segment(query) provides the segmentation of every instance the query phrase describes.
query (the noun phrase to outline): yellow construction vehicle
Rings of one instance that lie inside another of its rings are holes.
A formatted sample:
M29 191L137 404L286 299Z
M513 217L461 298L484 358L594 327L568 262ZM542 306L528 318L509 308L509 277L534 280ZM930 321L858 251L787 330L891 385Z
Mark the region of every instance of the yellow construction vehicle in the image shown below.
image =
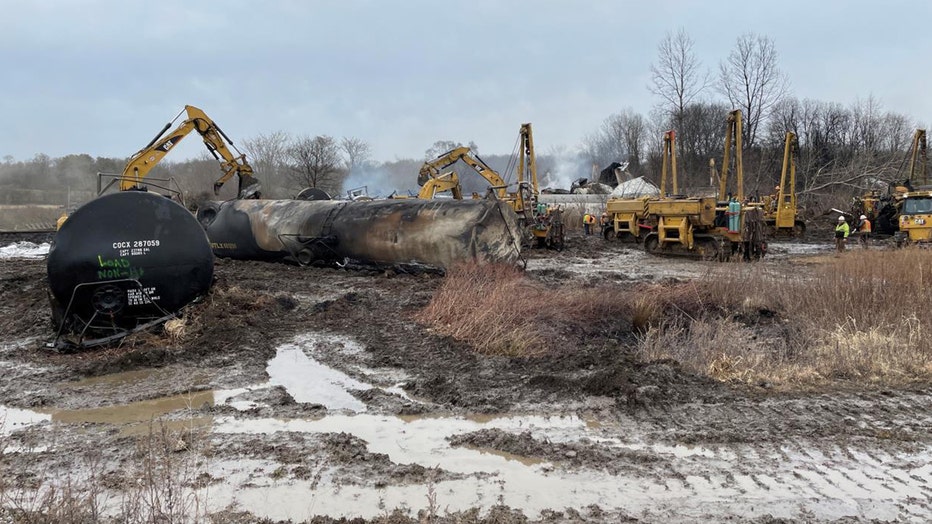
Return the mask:
M455 171L450 171L428 179L422 186L418 194L417 198L422 199L433 199L437 193L445 192L447 191L451 192L453 198L459 200L463 198L462 191L458 176Z
M516 167L517 178L516 191L508 192L509 186L498 172L489 166L468 147L458 147L425 163L421 168L418 175L418 184L422 187L417 198L432 198L441 191L450 191L456 199L462 199L462 190L456 172L441 173L443 170L461 160L474 170L489 183L488 192L490 196L507 202L517 214L520 222L536 245L562 249L564 242L564 234L561 211L557 208L542 205L537 202L539 190L531 124L527 123L521 125L519 133L519 151Z
M540 193L537 172L536 156L534 146L532 128L530 123L523 123L519 132L519 156L516 170L519 192L530 193L529 203L531 208L525 214L526 226L537 247L544 247L561 250L565 247L565 231L562 210L559 206L551 206L538 202Z
M902 182L891 183L886 192L871 190L854 199L850 215L856 216L863 214L871 221L873 234L877 236L886 237L892 236L898 246L916 243L929 243L932 239L932 218L928 204L929 199L932 194L932 187L928 186L927 142L925 129L916 129L908 157L909 162L908 171Z
M523 215L524 207L524 202L520 191L516 193L509 193L507 185L500 175L486 163L468 147L458 147L424 163L419 172L417 181L420 186L433 185L432 180L441 179L447 174L440 172L461 160L474 170L490 184L488 190L490 194L496 198L509 202L518 214ZM437 183L437 187L444 187L452 192L453 187L445 183ZM425 197L432 198L437 191L423 193ZM462 193L460 188L459 193L462 199ZM454 179L458 182L458 176ZM447 179L452 180L453 176Z
M788 130L785 135L784 153L782 166L780 183L777 187L774 195L763 197L764 218L768 231L778 236L787 236L802 237L805 233L805 222L797 218L798 214L796 188L796 164L795 157L797 148L796 135Z
M639 243L656 224L650 224L650 215L648 211L648 202L657 200L657 197L644 196L635 198L610 198L606 204L606 213L609 219L607 223L603 225L603 237L607 239L614 237L623 241L633 241ZM667 196L667 179L671 177L671 183L673 194L678 194L678 185L675 140L675 131L669 130L664 133L663 138L662 163L659 199Z
M644 239L644 248L647 253L658 255L672 255L711 260L724 260L736 255L743 255L744 259L758 259L766 253L766 244L763 238L763 210L759 207L744 205L742 149L742 118L740 110L734 110L728 116L718 200L713 197L665 197L647 200L647 220L654 225L652 230ZM737 187L735 194L729 191L728 184L732 145L734 148L735 179Z
M917 129L914 135L910 160L909 175L907 191L900 193L899 203L898 230L893 236L898 246L913 244L927 244L932 243L932 187L928 186L927 155L927 145L925 129Z
M260 185L244 155L238 151L224 132L200 109L187 104L182 111L171 121L142 149L132 156L118 179L120 190L143 189L142 181L154 167L184 138L192 131L197 131L201 136L207 148L220 163L222 175L214 184L215 195L229 179L237 174L239 183L238 198L257 198L261 196ZM187 118L166 136L162 135L186 112ZM231 153L230 146L236 151L237 155Z

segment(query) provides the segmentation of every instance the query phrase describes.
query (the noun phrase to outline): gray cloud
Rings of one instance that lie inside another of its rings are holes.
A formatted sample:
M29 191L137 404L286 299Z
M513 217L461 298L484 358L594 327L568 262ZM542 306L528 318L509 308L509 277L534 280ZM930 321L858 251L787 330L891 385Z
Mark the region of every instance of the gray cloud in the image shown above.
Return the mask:
M23 159L40 152L55 156L73 153L121 157L136 151L185 104L197 105L217 120L234 140L276 130L292 133L359 137L371 142L376 160L420 156L436 140L474 141L487 153L508 153L521 122L533 122L538 146L575 146L610 114L628 106L646 114L655 101L647 90L649 66L663 33L683 27L692 35L704 66L714 68L727 55L739 34L750 31L773 37L796 96L850 103L858 96L876 95L887 107L925 121L932 109L925 93L924 61L931 51L924 29L932 4L909 2L826 1L750 2L478 1L353 1L187 2L168 0L157 2L6 2L0 24L0 115L0 154Z

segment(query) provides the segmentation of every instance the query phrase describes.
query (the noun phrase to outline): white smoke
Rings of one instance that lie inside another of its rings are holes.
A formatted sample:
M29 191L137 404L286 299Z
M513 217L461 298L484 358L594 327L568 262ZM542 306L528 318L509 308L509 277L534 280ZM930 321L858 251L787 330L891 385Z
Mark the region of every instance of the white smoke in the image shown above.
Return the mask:
M350 174L343 182L343 197L348 191L364 187L368 196L375 198L386 197L394 193L403 195L416 194L419 188L417 181L418 168L420 164L412 160L405 160L392 163L379 164L367 163L354 167Z
M548 155L545 161L539 161L538 173L540 188L569 190L574 182L580 178L591 178L591 165L579 154L562 154L560 155Z

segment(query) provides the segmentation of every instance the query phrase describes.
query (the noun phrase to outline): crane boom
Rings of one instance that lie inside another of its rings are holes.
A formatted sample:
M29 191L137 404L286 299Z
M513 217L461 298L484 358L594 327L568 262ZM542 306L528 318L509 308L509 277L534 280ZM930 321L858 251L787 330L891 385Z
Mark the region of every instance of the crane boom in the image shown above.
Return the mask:
M721 169L719 201L725 201L728 197L727 189L728 173L730 166L730 157L732 146L734 144L735 154L735 172L737 184L737 192L735 196L739 202L743 202L744 198L743 178L742 143L743 123L741 110L735 110L730 112L727 121L727 125L723 160Z

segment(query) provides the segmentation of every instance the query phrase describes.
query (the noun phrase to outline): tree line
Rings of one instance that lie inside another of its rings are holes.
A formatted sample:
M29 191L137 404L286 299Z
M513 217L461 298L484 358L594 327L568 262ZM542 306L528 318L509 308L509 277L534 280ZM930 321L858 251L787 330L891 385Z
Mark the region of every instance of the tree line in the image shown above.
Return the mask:
M749 33L739 36L731 52L712 69L704 67L694 51L695 43L684 29L666 34L657 47L657 55L650 67L649 90L658 101L647 115L626 107L610 115L573 150L556 145L537 152L538 170L542 187L568 188L575 178L589 177L614 161L627 163L628 174L658 182L663 131L676 130L680 184L693 193L715 186L720 165L710 169L709 161L722 159L727 115L733 108L742 110L745 186L749 192L769 193L780 176L785 131L792 131L798 138L797 159L798 189L804 199L832 203L870 187L880 187L904 176L903 168L913 133L921 125L907 115L885 110L880 100L872 95L851 104L796 98L790 94L790 80L780 68L775 43L768 37ZM392 193L412 194L417 191L416 175L423 162L464 144L440 139L425 150L424 157L374 161L370 142L354 137L337 138L327 135L296 135L279 131L253 136L240 143L261 183L266 198L290 198L306 187L318 187L336 196L361 187L371 196L386 196ZM81 153L53 159L41 153L30 160L16 161L7 155L0 163L0 203L79 203L96 195L96 172L119 173L129 159L92 157ZM175 161L167 159L150 171L149 179L170 179L188 199L209 198L208 190L219 174L217 161L205 152L196 159ZM512 182L513 155L495 154L480 158ZM487 184L463 165L455 165L466 192L483 192ZM231 198L236 191L225 187L223 197ZM481 153L475 142L466 143L476 153ZM546 130L538 130L538 136L546 136Z
M923 125L909 116L884 109L880 100L871 94L848 105L835 102L796 98L790 94L790 80L780 68L775 44L769 37L748 33L739 37L730 53L712 70L703 67L694 51L694 42L684 29L668 33L658 45L648 88L659 100L647 116L626 108L606 118L598 130L585 138L583 149L587 157L603 165L620 158L629 163L629 172L655 180L660 170L663 131L676 130L678 170L681 184L694 189L715 186L722 166L709 167L710 158L720 163L723 155L727 113L740 108L744 124L742 132L745 186L750 191L768 195L779 180L782 164L785 133L791 130L797 137L797 189L804 201L833 205L867 189L881 189L907 176L904 169L915 131Z

